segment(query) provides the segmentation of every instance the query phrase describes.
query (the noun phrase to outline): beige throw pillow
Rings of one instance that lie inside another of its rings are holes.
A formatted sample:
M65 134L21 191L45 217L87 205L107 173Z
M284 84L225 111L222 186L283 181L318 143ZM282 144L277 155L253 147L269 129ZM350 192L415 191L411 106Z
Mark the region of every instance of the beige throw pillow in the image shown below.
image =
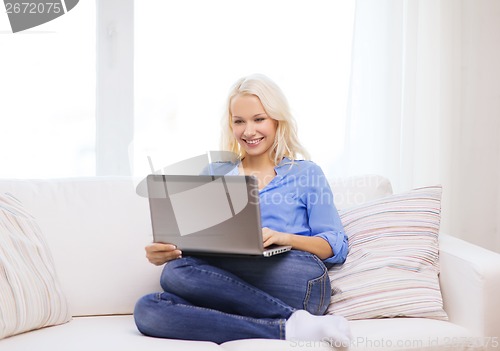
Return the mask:
M439 271L439 261L438 234L440 223L440 203L442 190L440 186L416 189L403 194L393 195L340 211L340 216L349 240L349 252L345 263L330 270L333 293L327 313L341 315L351 320L358 319L393 317L420 317L446 320L447 316L444 310L438 277Z
M59 285L50 252L42 234L35 220L12 195L0 195L0 339L24 332L69 321L71 317L69 313L67 303Z

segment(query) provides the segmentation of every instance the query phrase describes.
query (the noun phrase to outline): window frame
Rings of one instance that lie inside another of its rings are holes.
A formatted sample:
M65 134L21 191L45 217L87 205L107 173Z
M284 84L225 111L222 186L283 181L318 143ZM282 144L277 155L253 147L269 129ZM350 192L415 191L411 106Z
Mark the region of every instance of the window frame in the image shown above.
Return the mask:
M96 125L96 176L116 175L131 176L132 153L128 151L133 146L134 124L134 0L96 0L96 21L97 25L96 38Z

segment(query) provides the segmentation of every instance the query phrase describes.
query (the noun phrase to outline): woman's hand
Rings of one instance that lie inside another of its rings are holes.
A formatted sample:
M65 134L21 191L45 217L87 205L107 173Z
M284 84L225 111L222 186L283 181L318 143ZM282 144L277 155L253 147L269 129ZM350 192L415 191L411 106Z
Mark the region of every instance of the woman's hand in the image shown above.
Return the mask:
M292 234L284 233L276 231L266 227L262 228L263 239L263 243L264 247L267 247L274 244L277 245L291 245L291 238Z
M145 247L147 260L153 264L158 266L175 259L181 258L182 252L178 250L176 246L172 244L154 243Z
M280 245L290 245L294 249L309 252L316 255L321 259L326 259L332 257L334 254L330 245L325 239L318 237L313 237L279 232L265 227L262 228L263 238L263 244L265 248L273 244Z

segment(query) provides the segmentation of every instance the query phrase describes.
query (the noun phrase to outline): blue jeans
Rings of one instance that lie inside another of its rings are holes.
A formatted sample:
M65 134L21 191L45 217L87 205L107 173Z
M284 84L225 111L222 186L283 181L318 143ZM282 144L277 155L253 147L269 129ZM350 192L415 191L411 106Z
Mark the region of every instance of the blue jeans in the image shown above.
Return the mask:
M331 298L331 287L327 269L322 261L314 255L303 251L293 250L289 252L271 257L222 257L208 256L186 257L166 263L161 276L161 286L165 291L144 296L136 304L134 314L136 324L140 332L149 336L177 339L208 341L219 343L237 339L258 338L285 339L285 322L296 309L303 309L318 316L325 312Z

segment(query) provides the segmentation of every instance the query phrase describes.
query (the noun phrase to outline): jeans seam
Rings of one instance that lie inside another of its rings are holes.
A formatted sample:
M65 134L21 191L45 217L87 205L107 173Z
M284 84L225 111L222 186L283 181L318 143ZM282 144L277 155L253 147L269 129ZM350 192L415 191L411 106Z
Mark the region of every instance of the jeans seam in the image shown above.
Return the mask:
M304 302L304 310L308 310L309 301L313 288L315 284L320 283L320 302L318 307L315 313L322 313L323 306L325 302L325 292L324 292L328 275L328 271L326 267L322 261L318 257L314 255L310 255L316 262L323 270L323 274L316 278L312 279L308 281L308 286Z
M323 307L326 299L330 299L331 295L331 290L329 295L324 293L327 287L328 287L329 279L328 269L324 263L316 256L314 256L317 261L321 266L322 267L324 272L321 278L321 302L318 311L318 313L324 314Z
M310 296L315 285L319 284L320 286L320 299L318 308L314 311L309 311L315 314L321 312L322 307L324 302L324 288L325 274L324 274L319 277L312 279L308 281L308 287L306 297L304 304L304 309L306 309L307 310L309 303Z
M160 302L164 300L161 298L162 294L163 293L159 292L154 295L156 302Z
M249 317L235 314L232 314L208 308L198 306L188 305L181 303L177 303L175 305L185 307L183 308L188 308L196 310L208 310L218 314L227 315L237 319L249 321L253 322L257 324L273 326L274 325L278 325L280 328L280 333L281 335L281 330L283 326L284 319L273 320L267 319ZM166 301L173 305L174 305L171 301Z

